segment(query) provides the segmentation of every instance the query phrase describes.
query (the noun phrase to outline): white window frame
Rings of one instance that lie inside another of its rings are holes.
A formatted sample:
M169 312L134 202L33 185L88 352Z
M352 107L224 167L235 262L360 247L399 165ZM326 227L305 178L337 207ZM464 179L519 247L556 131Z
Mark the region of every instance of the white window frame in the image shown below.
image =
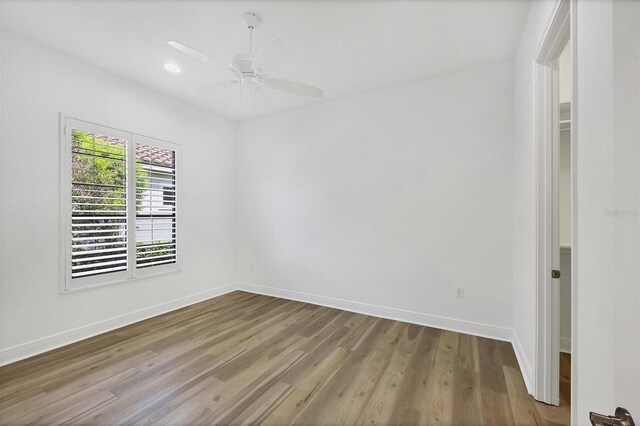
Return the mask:
M61 257L60 292L64 294L121 283L130 282L146 278L181 271L182 252L181 247L181 206L179 201L181 180L181 158L180 145L171 142L83 119L60 113L60 239ZM138 268L136 264L136 202L130 202L127 195L127 235L128 240L127 270L71 279L71 242L72 230L71 223L72 217L71 184L71 131L74 127L100 134L108 130L110 135L127 140L127 193L135 192L136 179L135 170L135 156L137 143L168 149L175 151L175 193L176 259L175 263Z

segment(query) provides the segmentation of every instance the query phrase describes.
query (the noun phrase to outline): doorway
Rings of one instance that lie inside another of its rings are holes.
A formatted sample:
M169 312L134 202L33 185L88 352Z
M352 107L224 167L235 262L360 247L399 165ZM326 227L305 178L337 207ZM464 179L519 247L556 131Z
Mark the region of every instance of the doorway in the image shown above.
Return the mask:
M560 275L558 283L559 289L559 405L569 414L571 387L571 332L572 312L571 308L572 258L572 215L571 153L571 45L567 42L558 60L559 123L558 172L558 201L559 215L558 223L559 243L559 267Z
M572 243L572 155L574 139L572 132L571 117L575 104L572 94L573 75L570 36L570 0L559 0L535 61L536 145L536 173L537 197L536 201L537 229L536 241L537 271L536 355L534 397L541 402L566 408L568 413L571 396L571 327L572 309L571 305L573 280L571 275L572 255L571 251Z

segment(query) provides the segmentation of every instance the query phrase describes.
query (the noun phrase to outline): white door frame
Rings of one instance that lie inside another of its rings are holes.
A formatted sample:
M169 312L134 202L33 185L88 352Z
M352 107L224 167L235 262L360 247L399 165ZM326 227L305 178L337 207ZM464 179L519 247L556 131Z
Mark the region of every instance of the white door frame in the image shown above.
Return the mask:
M536 274L536 351L534 397L544 403L559 405L559 279L552 279L551 272L554 268L559 270L559 194L558 171L559 135L559 119L558 58L570 37L570 0L558 0L554 12L536 56L534 64L535 139L536 147Z

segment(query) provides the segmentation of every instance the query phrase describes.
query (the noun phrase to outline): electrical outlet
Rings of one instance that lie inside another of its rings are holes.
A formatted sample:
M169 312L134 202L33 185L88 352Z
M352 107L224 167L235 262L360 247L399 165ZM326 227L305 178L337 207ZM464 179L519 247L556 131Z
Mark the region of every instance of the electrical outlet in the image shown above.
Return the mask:
M456 297L459 298L464 298L464 288L457 288L456 293Z

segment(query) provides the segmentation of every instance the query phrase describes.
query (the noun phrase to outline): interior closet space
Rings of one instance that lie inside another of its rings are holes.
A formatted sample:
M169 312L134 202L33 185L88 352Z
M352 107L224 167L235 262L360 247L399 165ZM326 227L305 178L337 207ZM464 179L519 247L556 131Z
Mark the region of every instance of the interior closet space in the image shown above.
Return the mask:
M560 266L561 276L559 281L560 289L560 363L560 405L570 405L571 340L571 318L572 280L571 275L572 265L571 229L572 225L571 190L571 70L570 47L568 43L559 59L559 128L560 132L559 155L559 228L560 256Z

